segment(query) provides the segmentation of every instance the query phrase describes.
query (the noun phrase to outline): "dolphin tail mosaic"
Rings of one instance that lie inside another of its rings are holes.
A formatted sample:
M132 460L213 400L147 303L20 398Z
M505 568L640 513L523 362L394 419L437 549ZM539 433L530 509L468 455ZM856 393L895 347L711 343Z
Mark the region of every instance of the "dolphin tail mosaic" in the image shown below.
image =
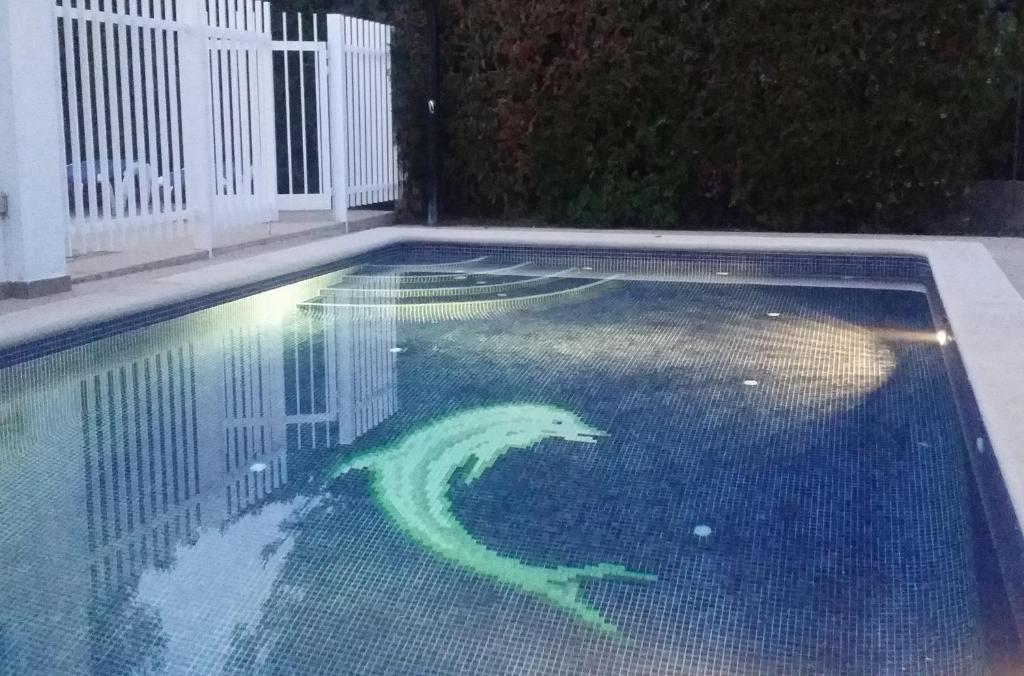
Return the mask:
M616 564L604 563L577 568L562 566L554 569L535 567L530 567L545 579L543 589L537 593L553 605L573 614L580 620L597 629L608 633L617 634L619 629L603 617L599 611L584 600L582 594L581 584L588 580L614 579L646 582L657 580L656 576L630 570Z

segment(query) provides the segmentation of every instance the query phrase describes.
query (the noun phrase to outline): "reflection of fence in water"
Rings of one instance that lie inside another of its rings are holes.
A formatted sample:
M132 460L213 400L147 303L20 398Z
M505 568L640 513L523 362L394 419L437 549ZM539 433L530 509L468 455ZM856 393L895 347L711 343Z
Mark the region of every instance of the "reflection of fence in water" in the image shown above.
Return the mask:
M394 316L370 316L343 311L327 315L298 313L285 347L285 371L288 391L295 394L288 397L290 419L289 434L302 448L351 443L391 415L397 408L397 355L393 350L399 343ZM385 280L368 281L368 287L382 292L393 287L393 281Z
M335 316L330 321L314 320L293 310L268 321L258 296L124 335L116 336L0 371L0 486L0 514L12 524L10 542L20 558L47 558L48 537L41 538L29 515L55 514L73 552L50 564L75 568L55 576L67 580L90 578L95 599L110 599L150 567L172 561L175 549L200 537L202 529L230 521L272 498L289 482L288 452L313 449L334 458L334 446L351 443L394 413L397 408L393 321L365 321ZM68 411L56 420L48 411Z

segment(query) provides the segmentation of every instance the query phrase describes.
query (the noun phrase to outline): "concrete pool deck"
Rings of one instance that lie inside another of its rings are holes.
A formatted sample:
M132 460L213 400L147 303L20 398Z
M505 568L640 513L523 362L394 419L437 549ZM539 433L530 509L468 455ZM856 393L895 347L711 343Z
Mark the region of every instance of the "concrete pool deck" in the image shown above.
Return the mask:
M296 245L278 242L261 247L230 251L222 257L81 283L68 292L45 298L0 301L0 348L9 348L31 340L71 331L91 324L306 270L391 244L412 241L658 249L679 249L916 255L927 258L989 438L986 445L993 448L1019 521L1024 515L1024 311L1024 238L988 239L906 236L780 235L579 230L396 226L363 231Z
M348 221L344 223L336 221L330 212L282 212L278 221L260 225L231 230L218 238L213 250L214 257L222 259L225 254L253 255L255 249L294 245L298 242L315 240L390 225L394 222L394 213L390 211L368 210L350 210ZM196 249L194 239L187 235L172 240L141 246L137 245L124 250L105 251L72 258L68 265L68 272L73 285L160 268L167 268L210 259L210 252Z

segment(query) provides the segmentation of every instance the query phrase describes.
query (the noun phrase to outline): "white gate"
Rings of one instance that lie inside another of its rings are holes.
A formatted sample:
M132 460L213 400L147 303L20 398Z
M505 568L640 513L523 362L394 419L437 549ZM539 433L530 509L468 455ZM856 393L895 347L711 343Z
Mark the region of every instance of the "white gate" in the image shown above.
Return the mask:
M391 51L392 27L381 23L344 17L343 24L345 63L344 68L345 94L344 115L347 132L347 182L348 206L354 207L396 200L400 194L399 168L394 133L391 82Z
M216 187L213 203L214 225L218 230L276 220L276 179L273 169L275 138L271 58L270 7L268 2L248 0L207 0L213 125L214 178Z
M274 42L275 108L278 130L277 165L278 207L283 210L328 210L332 208L331 152L328 113L328 77L326 32L321 24L322 16L282 13L275 34L281 38Z
M344 208L394 201L400 194L399 168L394 133L391 82L391 27L385 24L346 17L331 17L325 30L318 15L285 14L281 16L280 40L274 43L277 98L278 147L278 202L281 209L314 210L332 208L332 195L342 201ZM345 211L333 203L336 216Z

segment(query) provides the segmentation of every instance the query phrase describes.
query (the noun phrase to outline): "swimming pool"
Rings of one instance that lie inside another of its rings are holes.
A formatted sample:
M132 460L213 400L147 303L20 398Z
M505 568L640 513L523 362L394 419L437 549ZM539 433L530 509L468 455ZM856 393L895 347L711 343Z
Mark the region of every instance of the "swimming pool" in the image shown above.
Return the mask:
M583 673L1016 673L1015 570L1006 567L1008 501L977 443L984 440L924 259L908 256L643 251L409 243L369 252L284 285L244 289L3 352L0 380L0 666L11 673L396 673L400 674Z

